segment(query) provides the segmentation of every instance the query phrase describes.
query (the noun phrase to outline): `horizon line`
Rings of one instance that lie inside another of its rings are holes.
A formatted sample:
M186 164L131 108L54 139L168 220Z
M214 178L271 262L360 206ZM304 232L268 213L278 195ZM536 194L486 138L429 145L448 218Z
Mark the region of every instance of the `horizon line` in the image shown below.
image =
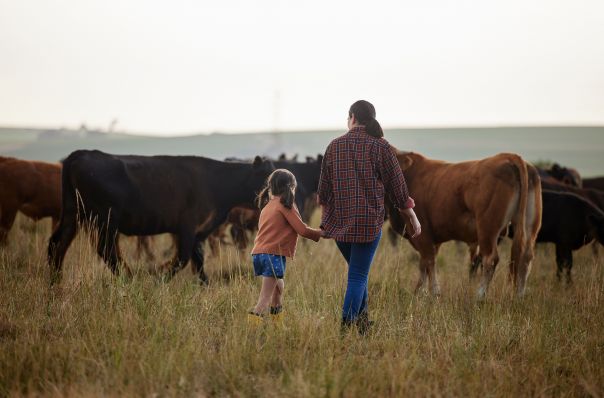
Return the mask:
M160 138L184 138L198 136L225 135L273 134L315 133L330 131L339 131L346 132L347 128L329 127L324 128L292 129L242 130L224 131L218 130L207 132L196 132L186 133L178 132L173 135L167 135L167 133L158 132L154 133L129 130L122 130L110 131L99 128L90 128L85 131L103 134L123 135L137 137ZM393 130L426 130L439 129L443 130L476 129L528 128L604 128L604 123L575 123L547 124L532 123L518 124L494 123L492 124L440 124L426 125L382 126L384 131ZM76 132L80 129L76 127L65 127L33 126L2 124L0 130L5 129L27 130L66 131Z

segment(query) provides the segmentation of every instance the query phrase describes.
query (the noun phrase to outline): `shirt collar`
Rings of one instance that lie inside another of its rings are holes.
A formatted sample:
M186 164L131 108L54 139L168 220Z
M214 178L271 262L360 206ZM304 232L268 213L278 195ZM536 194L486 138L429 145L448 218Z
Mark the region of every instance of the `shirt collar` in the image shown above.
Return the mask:
M354 127L348 131L350 132L348 133L358 134L367 132L366 131L366 127L363 125L359 125L359 126Z

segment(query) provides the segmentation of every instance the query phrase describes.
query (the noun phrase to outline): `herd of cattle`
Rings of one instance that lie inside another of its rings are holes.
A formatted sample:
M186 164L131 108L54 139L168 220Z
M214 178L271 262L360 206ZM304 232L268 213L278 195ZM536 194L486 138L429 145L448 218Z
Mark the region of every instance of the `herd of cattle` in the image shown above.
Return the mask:
M320 175L322 157L308 158L303 162L282 158L270 160L257 157L251 161L229 159L222 161L190 156L157 156L111 155L99 151L77 150L59 164L0 157L0 245L6 245L9 231L19 211L35 220L52 217L53 231L48 244L48 258L54 280L59 277L65 255L80 227L94 234L98 253L114 274L130 271L120 255L118 235L138 236L140 248L146 248L150 257L148 236L165 233L172 234L176 250L175 257L160 267L163 276L172 276L190 261L201 282L207 282L204 266L204 241L208 241L213 251L222 240L228 224L233 242L242 250L248 245L248 231L257 228L258 212L254 207L255 195L275 168L287 168L297 177L296 203L306 221L316 206L315 196ZM405 233L406 222L386 198L386 216L390 221L391 231L403 235L420 254L420 275L416 290L428 282L433 294L439 294L440 290L436 274L435 259L441 244L451 240L464 242L469 246L472 276L481 266L482 274L478 295L484 297L499 260L498 242L506 236L512 239L509 274L518 295L523 295L536 242L551 242L556 244L557 275L559 279L566 269L567 282L571 282L572 252L593 241L604 244L604 178L582 179L576 171L555 165L548 169L538 169L515 154L501 154L480 160L455 163L433 160L412 152L396 152L416 206L416 213L422 225L422 234L414 239Z

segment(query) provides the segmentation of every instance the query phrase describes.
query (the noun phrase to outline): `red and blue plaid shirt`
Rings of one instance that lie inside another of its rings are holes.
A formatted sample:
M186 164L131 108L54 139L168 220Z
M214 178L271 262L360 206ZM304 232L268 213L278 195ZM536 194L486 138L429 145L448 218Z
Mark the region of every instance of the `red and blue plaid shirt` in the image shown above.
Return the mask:
M395 150L385 139L373 137L366 133L364 125L353 128L346 134L333 140L327 148L322 163L318 191L319 201L322 206L321 228L325 230L327 236L343 242L363 243L375 240L384 223L384 196L388 193L395 207L399 209L414 208L414 201L409 195L403 174L395 154Z

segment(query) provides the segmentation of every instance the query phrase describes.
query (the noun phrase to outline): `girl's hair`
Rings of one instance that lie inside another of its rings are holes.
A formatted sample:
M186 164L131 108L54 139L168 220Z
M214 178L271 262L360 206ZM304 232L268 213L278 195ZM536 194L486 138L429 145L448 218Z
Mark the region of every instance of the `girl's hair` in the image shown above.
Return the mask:
M288 209L292 208L294 201L294 191L297 185L295 176L289 171L285 169L277 169L269 175L263 188L257 196L256 203L261 210L269 201L269 191L273 196L280 195L280 202Z
M358 123L365 126L367 134L379 138L384 136L383 131L378 121L375 119L376 115L375 107L367 101L363 100L360 100L351 105L349 112L349 118L354 114L355 117Z

